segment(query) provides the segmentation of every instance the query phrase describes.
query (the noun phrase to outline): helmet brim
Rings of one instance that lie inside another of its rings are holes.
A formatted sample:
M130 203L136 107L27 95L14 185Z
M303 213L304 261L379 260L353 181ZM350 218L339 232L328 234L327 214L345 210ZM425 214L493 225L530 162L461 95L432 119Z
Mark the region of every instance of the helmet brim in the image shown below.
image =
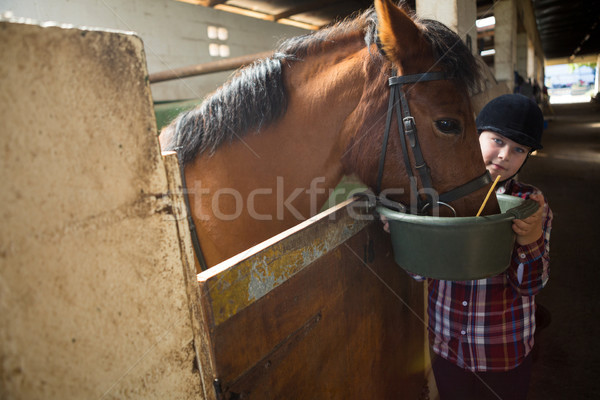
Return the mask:
M492 131L504 136L513 141L524 146L531 148L531 150L538 150L543 149L543 146L533 138L530 136L522 133L522 132L508 128L500 129L496 127L492 126L485 126L485 125L478 128L478 133L485 131Z

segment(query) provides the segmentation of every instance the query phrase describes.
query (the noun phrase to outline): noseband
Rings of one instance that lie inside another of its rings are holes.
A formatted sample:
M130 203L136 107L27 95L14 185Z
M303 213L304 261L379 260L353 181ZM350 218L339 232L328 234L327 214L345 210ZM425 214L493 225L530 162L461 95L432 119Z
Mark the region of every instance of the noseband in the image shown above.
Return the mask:
M393 76L389 78L390 93L389 102L376 187L376 195L380 194L392 116L395 110L398 124L398 132L401 144L405 167L409 178L411 198L416 198L416 203L410 208L401 203L394 202L380 197L381 204L396 209L401 212L422 213L430 207L446 206L456 215L456 212L448 203L463 197L483 187L492 182L491 176L487 171L482 175L466 183L438 196L432 185L432 180L430 170L423 157L417 134L415 120L410 111L403 85L407 84L448 79L443 72L428 72L424 73L401 76ZM408 145L411 149L416 163L414 167L421 179L423 198L419 194L416 177L411 166L408 151Z

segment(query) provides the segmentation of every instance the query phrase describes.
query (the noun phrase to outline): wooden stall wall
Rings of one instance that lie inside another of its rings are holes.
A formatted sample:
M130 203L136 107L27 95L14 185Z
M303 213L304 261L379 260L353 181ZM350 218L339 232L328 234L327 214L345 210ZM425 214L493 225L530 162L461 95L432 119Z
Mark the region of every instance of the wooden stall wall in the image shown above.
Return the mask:
M423 305L423 288L393 262L389 237L381 228L380 224L357 219L352 203L346 202L319 215L317 221L309 221L211 269L198 275L201 287L203 312L211 341L212 358L201 361L213 368L222 398L275 399L419 399L425 380Z

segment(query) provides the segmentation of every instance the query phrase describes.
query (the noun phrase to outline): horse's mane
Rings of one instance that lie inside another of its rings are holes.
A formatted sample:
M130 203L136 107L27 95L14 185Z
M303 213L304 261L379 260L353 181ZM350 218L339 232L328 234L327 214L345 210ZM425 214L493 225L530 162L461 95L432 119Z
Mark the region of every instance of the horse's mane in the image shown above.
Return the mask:
M184 164L191 162L202 152L213 152L223 143L242 136L251 130L260 131L261 127L268 125L283 115L287 107L287 99L282 77L282 68L284 63L299 60L322 49L324 45L338 43L352 33L363 32L367 48L377 42L377 18L373 6L355 18L345 20L313 33L292 38L281 43L272 57L261 60L237 71L232 78L195 108L179 115L163 132L170 138L163 150L176 150ZM453 78L460 80L468 87L472 87L480 79L476 60L457 35L444 25L436 21L428 20L419 21L413 16L414 20L422 27L425 39L432 45L435 56L442 68ZM377 52L370 56L382 58L381 54Z

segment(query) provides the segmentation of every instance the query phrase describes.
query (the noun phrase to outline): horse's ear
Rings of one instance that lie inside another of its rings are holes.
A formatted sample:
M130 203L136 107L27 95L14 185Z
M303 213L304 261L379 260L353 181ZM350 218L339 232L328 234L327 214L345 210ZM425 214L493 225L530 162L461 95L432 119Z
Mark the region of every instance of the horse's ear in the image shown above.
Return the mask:
M393 4L391 0L376 0L375 5L378 21L378 36L379 42L388 59L404 70L419 69L419 63L422 62L423 50L427 48L420 29L404 10Z

